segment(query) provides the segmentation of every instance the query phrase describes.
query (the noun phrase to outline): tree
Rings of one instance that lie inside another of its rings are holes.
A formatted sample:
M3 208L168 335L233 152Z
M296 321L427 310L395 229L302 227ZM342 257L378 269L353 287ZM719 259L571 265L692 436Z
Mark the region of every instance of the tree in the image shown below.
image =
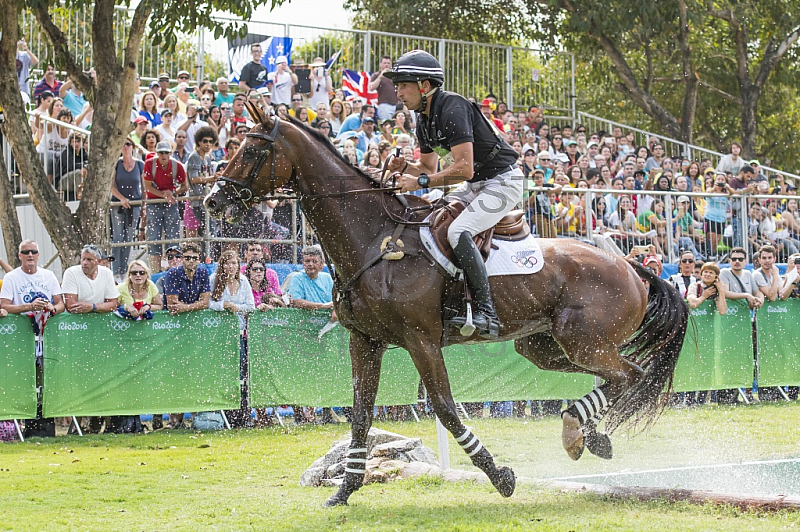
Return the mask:
M59 252L63 262L67 265L77 263L82 245L89 242L104 244L113 170L126 137L132 129L129 110L134 91L140 49L147 29L155 44L174 51L180 34L202 26L211 30L216 38L239 36L247 31L244 23L217 22L211 15L217 10L226 11L243 20L251 18L254 7L270 1L273 8L284 0L214 0L188 3L178 0L140 0L121 34L125 34L122 50L118 52L117 34L114 0L30 0L23 2L0 0L0 9L4 15L0 24L0 106L4 109L7 121L3 132L8 138L15 159L34 206ZM30 9L52 45L54 58L94 107L91 147L83 194L79 207L74 214L60 199L46 178L43 166L36 153L16 78L15 59L21 9ZM53 14L62 9L91 9L91 46L96 77L90 78L76 59L74 46L53 21Z
M717 104L727 102L739 107L738 133L746 158L758 152L757 127L759 102L768 88L768 80L800 36L800 2L796 0L770 0L758 3L721 0L666 0L652 3L629 0L577 3L572 0L527 0L528 9L541 21L537 36L547 42L563 42L567 48L581 54L601 52L610 63L618 82L616 88L631 100L671 136L686 141L693 141L699 98L711 102L710 110L718 110ZM701 127L707 136L719 135L712 123L707 121Z
M356 27L361 29L440 38L478 42L497 42L512 44L528 34L530 20L527 16L523 5L514 0L432 0L424 2L409 2L405 0L346 0L343 7L354 13L353 22Z

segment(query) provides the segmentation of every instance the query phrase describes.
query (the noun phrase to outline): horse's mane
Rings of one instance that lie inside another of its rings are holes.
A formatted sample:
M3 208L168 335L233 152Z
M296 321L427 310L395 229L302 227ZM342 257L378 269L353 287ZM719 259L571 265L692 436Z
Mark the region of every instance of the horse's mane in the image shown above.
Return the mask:
M337 158L356 171L356 173L369 181L374 187L380 187L380 180L370 176L349 161L344 156L328 138L318 130L290 115L287 115L288 121L305 132L318 141Z

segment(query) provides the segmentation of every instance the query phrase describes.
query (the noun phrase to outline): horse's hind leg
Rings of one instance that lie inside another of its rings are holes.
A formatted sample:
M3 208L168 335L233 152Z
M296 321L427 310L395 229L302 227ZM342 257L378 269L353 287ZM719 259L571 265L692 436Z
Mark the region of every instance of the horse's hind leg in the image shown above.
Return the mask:
M352 365L354 396L351 427L352 439L346 460L345 477L337 493L328 499L324 505L329 506L346 505L350 495L362 486L366 470L367 446L367 436L372 423L373 410L378 389L382 357L386 348L385 344L375 341L356 331L350 331L350 353Z
M602 458L610 459L613 453L611 443L607 435L597 432L596 428L607 406L604 390L607 386L603 385L577 401L582 409L585 402L591 404L592 415L576 422L574 417L569 409L563 415L562 442L570 457L576 460L581 456L585 445L594 454ZM593 374L589 370L571 362L561 347L549 333L539 333L515 340L515 350L542 370L572 373L582 373ZM589 406L584 411L589 412Z
M515 488L515 475L509 467L496 467L492 456L470 429L464 426L459 418L452 395L440 345L433 345L425 337L412 339L406 346L428 392L434 411L443 425L453 436L470 458L473 464L485 473L499 493L505 497L511 497Z

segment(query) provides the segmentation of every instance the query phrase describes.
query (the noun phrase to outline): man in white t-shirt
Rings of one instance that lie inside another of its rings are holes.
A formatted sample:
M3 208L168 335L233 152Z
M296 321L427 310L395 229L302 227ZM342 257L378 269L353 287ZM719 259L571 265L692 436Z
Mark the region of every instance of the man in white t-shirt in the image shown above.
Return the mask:
M329 70L324 67L325 63L321 57L316 57L310 66L311 94L309 98L309 104L314 108L318 109L320 104L324 104L326 110L329 106L329 93L333 93L333 82Z
M271 102L274 107L280 104L291 105L292 92L294 87L298 82L298 76L289 70L287 57L283 56L278 56L275 60L276 70L268 75L268 84L271 84Z
M695 262L695 256L691 250L685 250L680 255L679 272L671 276L668 281L676 288L683 299L687 299L689 291L689 287L698 280L693 274Z
M69 267L64 273L62 284L62 288L68 312L75 314L94 313L106 313L114 311L117 307L119 294L111 270L99 264L102 254L97 246L90 244L82 248L80 265ZM84 430L90 433L99 433L101 429L101 417L90 416L83 418Z
M69 267L64 273L62 284L62 291L64 295L67 311L74 314L93 313L106 313L114 311L117 307L117 299L119 294L111 270L99 264L102 254L97 246L90 244L82 248L80 265Z
M43 380L43 352L42 337L44 326L49 317L64 311L64 305L59 284L54 274L48 270L38 268L39 252L37 242L25 240L20 244L18 256L22 265L5 275L0 293L0 309L11 314L23 314L30 317L36 337L35 350L37 387L41 388ZM24 433L25 437L35 436L40 437L55 437L55 424L53 419L42 419L41 398L39 394L36 420L26 420Z

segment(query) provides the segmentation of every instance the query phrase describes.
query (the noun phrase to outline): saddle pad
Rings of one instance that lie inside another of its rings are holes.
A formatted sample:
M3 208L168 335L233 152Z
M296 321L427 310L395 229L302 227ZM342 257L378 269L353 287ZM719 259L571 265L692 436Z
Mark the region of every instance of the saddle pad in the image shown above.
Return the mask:
M492 247L486 265L488 276L532 274L541 270L544 265L543 255L539 244L534 235L530 235L522 240L513 242L494 238L492 242ZM428 226L420 226L420 236L424 246L435 260L448 272L455 277L461 275L461 269L456 267L441 251L436 244ZM494 249L495 245L499 249Z

